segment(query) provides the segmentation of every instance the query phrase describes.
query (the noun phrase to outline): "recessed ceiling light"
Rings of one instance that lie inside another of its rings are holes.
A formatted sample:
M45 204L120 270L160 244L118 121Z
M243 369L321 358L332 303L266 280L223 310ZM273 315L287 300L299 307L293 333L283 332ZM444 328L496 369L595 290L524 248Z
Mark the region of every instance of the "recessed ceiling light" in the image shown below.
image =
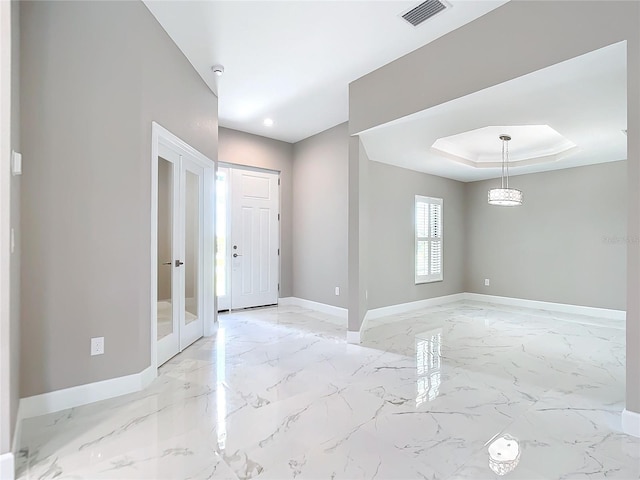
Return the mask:
M216 75L218 76L222 76L224 72L224 66L220 65L215 65L211 67L212 72Z
M263 122L264 125L270 127L271 125L272 127L274 123L273 119L269 118L265 118Z

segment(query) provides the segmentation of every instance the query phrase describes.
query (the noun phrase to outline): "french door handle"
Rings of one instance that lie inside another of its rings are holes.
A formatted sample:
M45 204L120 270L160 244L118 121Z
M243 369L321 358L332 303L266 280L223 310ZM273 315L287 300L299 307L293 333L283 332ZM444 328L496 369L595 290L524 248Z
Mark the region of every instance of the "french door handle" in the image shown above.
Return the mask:
M179 267L185 263L179 260L175 260L175 267Z
M234 259L235 258L243 255L235 253L233 255Z
M172 262L165 262L163 263L161 264L163 265L172 265Z

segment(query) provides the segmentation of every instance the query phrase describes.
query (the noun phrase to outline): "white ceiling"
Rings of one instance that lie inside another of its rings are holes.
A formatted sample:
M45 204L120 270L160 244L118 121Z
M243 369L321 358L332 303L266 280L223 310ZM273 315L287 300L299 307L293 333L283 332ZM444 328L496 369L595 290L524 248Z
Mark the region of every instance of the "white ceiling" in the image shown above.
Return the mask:
M359 134L370 159L461 181L472 181L500 177L500 168L480 168L457 161L431 148L437 139L491 126L547 125L575 144L576 148L545 163L525 162L510 169L512 175L530 173L626 159L627 136L621 131L626 129L626 44L622 42L552 66L369 130ZM497 129L490 130L483 142L476 138L476 147L467 143L462 146L473 156L479 157L486 154L487 145L494 143L497 155L501 152L501 143L496 136ZM514 131L509 150L518 152L518 137Z
M305 1L163 1L145 0L145 4L189 60L207 84L219 97L219 119L222 126L290 142L298 141L348 120L348 83L497 8L508 0L447 0L451 7L414 28L399 16L422 2L398 0L382 1ZM224 64L225 74L218 78L210 71L213 64ZM271 128L261 124L267 116L276 122Z
M506 131L510 139L505 145L505 157L511 166L526 165L556 161L571 153L578 147L547 125L502 125L485 127L437 139L431 147L432 153L438 154L467 165L477 168L489 168L502 167L502 137Z

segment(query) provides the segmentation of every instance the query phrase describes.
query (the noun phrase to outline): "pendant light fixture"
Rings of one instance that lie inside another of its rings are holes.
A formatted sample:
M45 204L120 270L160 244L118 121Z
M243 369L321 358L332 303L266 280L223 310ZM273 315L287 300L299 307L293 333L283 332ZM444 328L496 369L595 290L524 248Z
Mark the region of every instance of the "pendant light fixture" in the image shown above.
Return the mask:
M506 206L518 206L522 205L523 199L523 192L517 189L509 188L509 154L508 143L511 139L511 136L504 134L499 136L499 138L502 142L502 164L501 187L499 188L490 189L488 193L488 202L491 205Z

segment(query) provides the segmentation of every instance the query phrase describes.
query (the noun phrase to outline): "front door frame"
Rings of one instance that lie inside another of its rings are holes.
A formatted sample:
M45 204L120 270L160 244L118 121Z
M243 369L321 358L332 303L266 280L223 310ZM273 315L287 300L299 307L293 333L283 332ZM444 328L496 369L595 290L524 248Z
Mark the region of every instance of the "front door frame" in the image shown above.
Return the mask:
M158 198L158 154L160 143L179 148L189 153L200 166L204 167L204 205L203 209L204 219L204 251L200 267L203 273L203 312L204 336L209 336L214 333L217 320L217 313L215 308L214 281L214 270L213 266L214 258L215 182L215 162L198 151L157 123L152 121L151 184L151 231L150 254L151 270L150 315L150 361L155 375L157 375L158 362L157 357L157 282L158 264L157 260Z
M228 180L229 184L227 204L227 238L230 239L231 233L231 213L232 209L231 194L231 170L238 170L253 171L264 173L274 174L278 176L278 210L280 216L282 208L282 190L280 187L280 181L283 173L279 170L248 165L232 163L224 161L218 161L217 168L225 168L229 170ZM231 295L232 282L231 281L231 242L227 241L227 247L225 268L227 279L228 290L227 294L229 298L229 311L233 310ZM278 253L278 281L277 304L280 304L280 291L279 287L282 280L282 254ZM278 220L278 251L281 252L282 238L282 221Z

